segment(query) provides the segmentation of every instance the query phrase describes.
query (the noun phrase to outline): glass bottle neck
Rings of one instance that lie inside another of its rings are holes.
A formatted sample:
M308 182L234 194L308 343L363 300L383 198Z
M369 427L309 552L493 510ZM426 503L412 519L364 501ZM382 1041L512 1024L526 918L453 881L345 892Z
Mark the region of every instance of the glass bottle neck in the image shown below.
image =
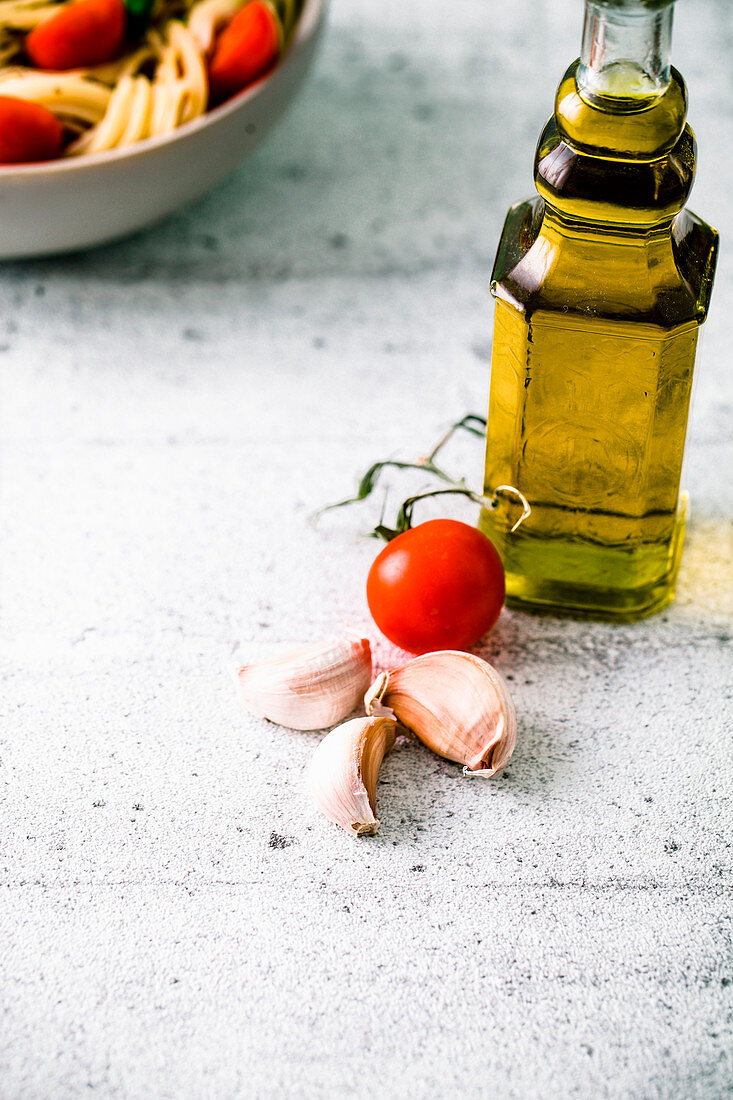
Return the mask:
M610 105L615 110L638 110L647 106L665 92L670 82L670 64L673 0L586 0L582 52L576 80L579 93L587 101L596 106Z

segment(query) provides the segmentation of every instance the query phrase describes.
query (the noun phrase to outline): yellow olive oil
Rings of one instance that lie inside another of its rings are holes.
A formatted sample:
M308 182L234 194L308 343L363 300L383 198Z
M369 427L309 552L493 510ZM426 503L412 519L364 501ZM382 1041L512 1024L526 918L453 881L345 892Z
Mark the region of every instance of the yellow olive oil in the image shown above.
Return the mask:
M584 56L569 68L558 89L554 113L539 141L535 163L536 197L511 208L505 223L492 276L495 316L484 490L491 497L499 485L512 485L528 499L532 514L512 533L513 517L501 508L483 512L481 526L503 556L509 606L628 621L662 608L673 598L684 530L686 495L679 490L699 328L707 314L717 252L717 232L684 208L695 174L695 139L686 121L686 91L682 77L665 63L664 46L670 39L672 5L668 2L586 0ZM657 55L643 41L645 34L657 46Z

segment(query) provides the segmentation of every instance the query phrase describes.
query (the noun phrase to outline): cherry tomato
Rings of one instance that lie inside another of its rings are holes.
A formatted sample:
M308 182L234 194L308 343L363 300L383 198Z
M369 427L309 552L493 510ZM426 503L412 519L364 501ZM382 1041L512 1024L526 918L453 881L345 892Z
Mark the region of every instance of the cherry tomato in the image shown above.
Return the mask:
M25 47L30 60L39 68L60 71L91 66L109 61L120 51L124 40L126 24L126 10L123 0L74 0L60 7L58 12L37 25L26 38Z
M27 163L52 159L60 153L64 136L64 129L58 118L43 106L14 97L0 96L0 163L5 164Z
M504 602L505 582L502 564L494 545L477 529L455 519L437 519L424 522L391 540L374 561L367 578L367 599L374 621L387 638L403 649L416 654L443 649L463 649L477 642L496 622Z
M275 64L280 53L281 41L280 25L271 5L263 0L252 0L239 10L217 38L209 67L209 76L212 101L220 102L240 91L264 74Z

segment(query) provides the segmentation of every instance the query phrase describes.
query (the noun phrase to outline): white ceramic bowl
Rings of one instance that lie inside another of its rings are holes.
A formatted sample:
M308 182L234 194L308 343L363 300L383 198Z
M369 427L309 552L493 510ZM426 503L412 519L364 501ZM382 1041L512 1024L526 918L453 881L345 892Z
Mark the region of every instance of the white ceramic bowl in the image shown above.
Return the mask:
M253 150L294 97L312 61L324 20L326 0L305 0L299 21L288 51L268 78L221 106L166 135L147 139L119 150L25 166L0 166L0 260L43 255L80 249L116 239L137 230L201 196Z

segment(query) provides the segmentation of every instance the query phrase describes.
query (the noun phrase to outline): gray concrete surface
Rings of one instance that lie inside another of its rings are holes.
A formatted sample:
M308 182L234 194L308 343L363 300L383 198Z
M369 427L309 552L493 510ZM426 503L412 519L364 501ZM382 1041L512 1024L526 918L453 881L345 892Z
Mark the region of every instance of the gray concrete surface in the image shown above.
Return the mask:
M709 1100L731 1094L731 562L733 547L731 312L733 22L727 0L681 0L674 58L687 77L701 153L692 207L720 227L726 238L699 373L687 476L694 507L676 604L658 618L621 629L505 613L483 651L511 680L521 721L517 752L504 777L481 784L403 739L382 768L379 836L355 842L315 815L303 796L302 773L319 735L292 733L250 718L240 709L227 673L232 662L353 626L371 635L381 665L395 658L368 620L363 581L376 546L359 535L371 525L367 507L337 514L310 530L307 513L350 490L356 473L379 455L418 453L456 414L486 407L492 312L486 286L505 206L530 191L533 148L562 70L577 51L582 6L575 0L399 5L383 0L335 0L320 65L298 104L265 146L221 189L149 233L90 254L0 269L2 594L0 1093L4 1100L107 1098L317 1098L550 1097ZM464 440L451 462L479 482L481 449Z

